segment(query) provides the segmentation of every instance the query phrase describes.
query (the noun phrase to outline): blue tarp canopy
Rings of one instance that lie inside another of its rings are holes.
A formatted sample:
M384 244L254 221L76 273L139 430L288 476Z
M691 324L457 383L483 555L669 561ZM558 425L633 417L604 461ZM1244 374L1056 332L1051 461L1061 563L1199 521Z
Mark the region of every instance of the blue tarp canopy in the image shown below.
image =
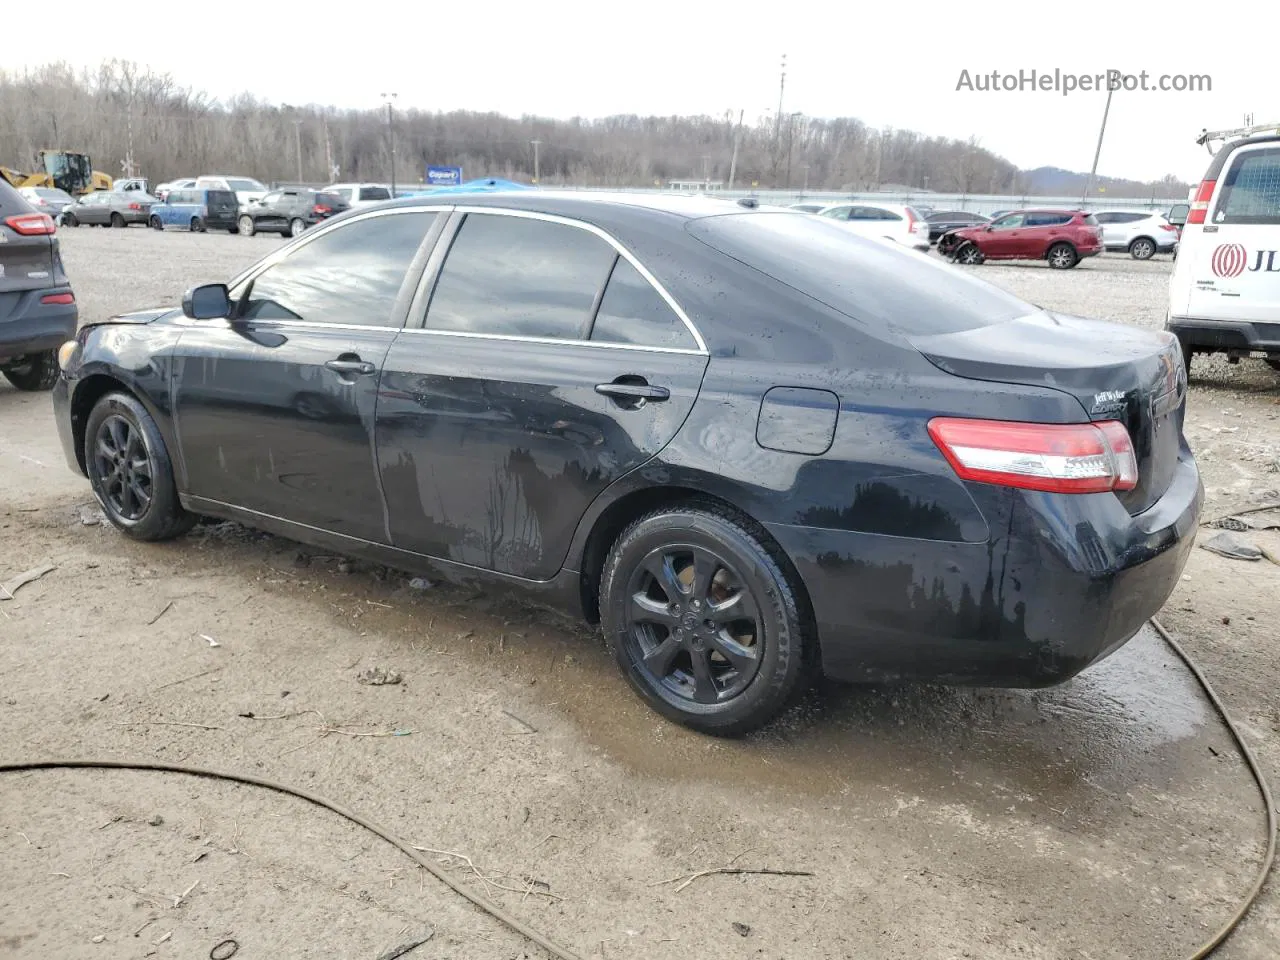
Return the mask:
M419 194L430 195L458 193L492 192L536 189L530 185L497 178L482 178L469 181L456 185L431 188L412 188L412 194ZM405 193L411 192L406 189Z

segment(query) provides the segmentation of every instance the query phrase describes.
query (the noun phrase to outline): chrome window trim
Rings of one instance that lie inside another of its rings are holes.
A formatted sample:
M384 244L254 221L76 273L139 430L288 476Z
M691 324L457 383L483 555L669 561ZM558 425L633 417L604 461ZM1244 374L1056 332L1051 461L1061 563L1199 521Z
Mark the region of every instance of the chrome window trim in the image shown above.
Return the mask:
M698 349L654 346L599 341L485 333L406 327L400 332L407 334L423 334L447 337L503 341L537 343L565 346L585 346L606 349L616 349L677 354L695 356L710 356L707 352Z
M681 321L697 345L696 349L648 346L637 344L607 344L590 340L534 337L519 335L486 334L458 331L438 331L425 326L430 307L429 301L423 327L415 331L435 334L521 341L618 346L626 348L709 356L709 351L700 333L680 305L644 265L620 242L604 230L593 224L559 215L497 207L459 205L454 206L454 211L461 214L486 214L544 221L581 229L593 234L606 242L620 255L625 258L658 293Z

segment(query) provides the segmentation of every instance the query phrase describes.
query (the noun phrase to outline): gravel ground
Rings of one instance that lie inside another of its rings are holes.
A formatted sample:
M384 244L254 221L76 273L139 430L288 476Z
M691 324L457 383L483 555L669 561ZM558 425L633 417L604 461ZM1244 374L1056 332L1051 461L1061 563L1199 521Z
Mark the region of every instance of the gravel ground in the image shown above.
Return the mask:
M449 587L415 591L401 574L332 557L230 524L201 528L177 544L140 546L97 522L85 482L63 466L47 399L0 388L0 579L47 561L57 569L0 606L0 763L40 757L151 758L242 771L303 786L347 804L432 852L453 875L490 895L585 958L1071 958L1181 958L1217 927L1249 884L1261 853L1260 804L1227 736L1179 663L1149 634L1062 688L1036 692L822 688L769 731L736 743L708 740L661 721L634 699L589 630L496 591ZM334 817L261 790L156 773L39 772L0 779L0 955L30 958L202 957L227 936L240 942L237 958L375 957L429 925L436 934L409 959L543 956L367 833ZM1197 551L1162 617L1203 664L1275 780L1280 763L1280 673L1275 652L1280 570ZM278 239L81 229L64 231L64 250L85 318L173 302L189 284L226 278L276 247ZM1280 487L1280 383L1267 367L1196 362L1188 422L1214 516ZM1103 256L1065 273L1034 265L984 264L978 274L1046 307L1153 326L1162 323L1169 263ZM1272 960L1280 942L1280 900L1274 885L1221 957ZM812 872L813 876L708 875L687 886L660 882L728 864ZM372 687L357 678L374 666L398 671L403 682ZM1280 554L1280 534L1250 535Z

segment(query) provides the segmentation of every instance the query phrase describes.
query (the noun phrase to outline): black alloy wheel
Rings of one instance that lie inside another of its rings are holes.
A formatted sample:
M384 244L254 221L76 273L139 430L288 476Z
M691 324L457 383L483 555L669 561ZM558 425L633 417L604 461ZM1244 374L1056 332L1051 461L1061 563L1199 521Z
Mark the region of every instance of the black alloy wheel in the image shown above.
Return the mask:
M655 709L673 720L706 733L734 736L763 726L789 704L807 673L804 655L806 628L800 613L799 590L783 567L785 561L749 524L727 510L710 504L659 510L633 523L618 539L607 562L601 586L601 611L608 645L633 688Z
M145 407L133 396L119 392L106 394L95 404L86 423L84 454L86 470L92 488L110 522L134 539L149 541L170 539L187 532L197 519L182 508L178 498L171 462L159 429Z
M982 264L985 258L980 249L972 242L966 241L955 251L955 260L961 264L972 265L977 265Z

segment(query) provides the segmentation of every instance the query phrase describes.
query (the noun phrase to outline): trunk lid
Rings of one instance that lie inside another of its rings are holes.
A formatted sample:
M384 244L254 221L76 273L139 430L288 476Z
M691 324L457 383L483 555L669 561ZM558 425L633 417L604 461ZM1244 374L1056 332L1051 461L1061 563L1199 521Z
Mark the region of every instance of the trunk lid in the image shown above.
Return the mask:
M1071 394L1081 403L1082 420L1119 420L1130 433L1139 467L1139 483L1133 490L1116 495L1132 515L1149 508L1169 487L1181 449L1186 389L1185 375L1175 338L1167 333L1047 312L1041 312L1006 322L953 333L910 337L911 344L933 364L948 373L970 379L1050 388Z

